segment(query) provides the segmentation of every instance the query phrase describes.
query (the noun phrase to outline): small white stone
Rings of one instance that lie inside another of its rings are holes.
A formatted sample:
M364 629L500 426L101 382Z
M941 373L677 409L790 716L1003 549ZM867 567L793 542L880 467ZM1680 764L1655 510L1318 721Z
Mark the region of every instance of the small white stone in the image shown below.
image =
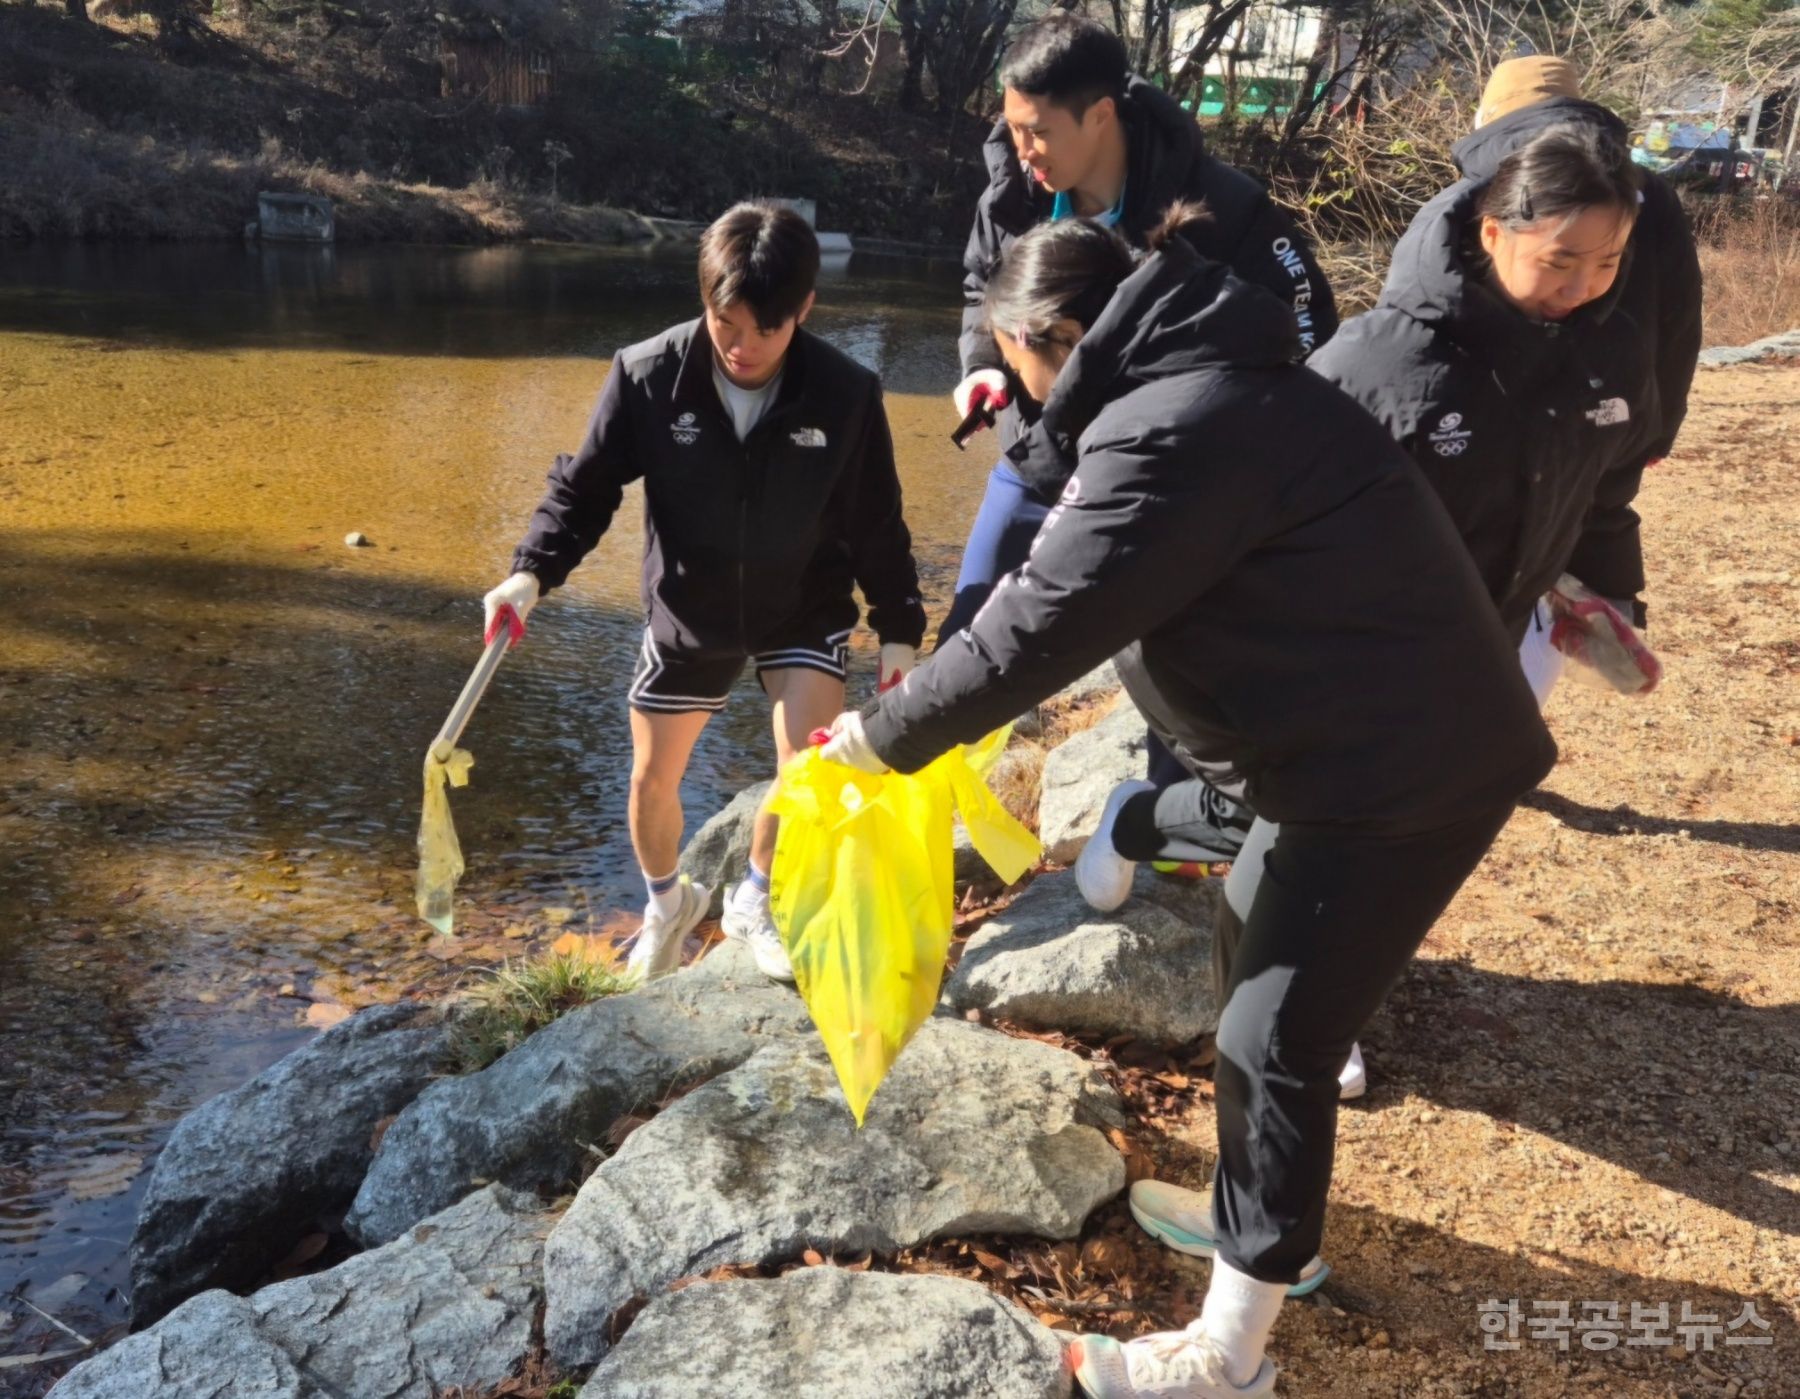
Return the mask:
M345 536L344 542L347 547L354 548L368 547L371 541L361 532L352 531Z

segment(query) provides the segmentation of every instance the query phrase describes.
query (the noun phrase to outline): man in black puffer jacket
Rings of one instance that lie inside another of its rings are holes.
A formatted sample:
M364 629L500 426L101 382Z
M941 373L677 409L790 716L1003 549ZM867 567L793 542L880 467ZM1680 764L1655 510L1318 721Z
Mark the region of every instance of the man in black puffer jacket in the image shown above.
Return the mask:
M1061 487L1061 479L1033 479L1030 450L1019 445L1038 417L1038 406L1011 386L986 321L985 287L1016 238L1041 222L1092 216L1138 245L1176 201L1204 202L1212 219L1190 232L1199 252L1275 295L1295 315L1300 359L1328 340L1339 323L1333 294L1307 240L1260 183L1209 154L1195 118L1153 85L1128 74L1124 45L1103 25L1070 13L1055 13L1026 29L1010 46L1001 67L1007 107L985 145L990 184L980 199L964 258L964 316L959 346L963 377L954 395L959 416L986 398L1005 411L998 424L1003 458L990 478L965 551L952 610L940 628L940 639L965 627L1000 577L1023 562L1031 541Z
M1640 449L1629 454L1599 486L1594 520L1569 561L1568 571L1614 599L1631 600L1640 627L1646 619L1640 596L1644 581L1637 512L1631 507L1645 467L1669 454L1684 419L1701 343L1702 281L1693 235L1674 189L1659 176L1645 172L1640 210L1632 238L1632 258L1618 295L1621 307L1634 323L1651 335L1658 408L1639 425ZM1548 127L1571 122L1589 123L1623 143L1628 135L1624 124L1609 108L1581 99L1577 71L1566 60L1539 57L1512 60L1499 65L1484 92L1474 133L1460 141L1452 151L1458 167L1469 180L1488 181L1502 161Z

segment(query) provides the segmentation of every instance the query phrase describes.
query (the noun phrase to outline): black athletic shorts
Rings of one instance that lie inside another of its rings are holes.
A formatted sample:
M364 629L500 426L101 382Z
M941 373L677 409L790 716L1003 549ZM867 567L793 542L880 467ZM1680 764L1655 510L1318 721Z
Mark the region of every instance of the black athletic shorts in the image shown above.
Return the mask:
M841 681L846 678L848 642L853 626L827 633L822 622L803 622L783 629L763 640L763 648L749 655L740 651L670 652L656 642L649 627L644 629L638 664L628 698L631 707L647 713L721 712L746 662L753 663L759 678L768 671L802 668L820 671Z

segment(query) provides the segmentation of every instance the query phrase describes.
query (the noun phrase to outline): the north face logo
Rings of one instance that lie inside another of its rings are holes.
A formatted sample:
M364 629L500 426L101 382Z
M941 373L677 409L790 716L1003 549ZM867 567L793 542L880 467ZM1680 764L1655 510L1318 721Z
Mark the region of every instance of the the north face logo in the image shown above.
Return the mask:
M1630 419L1629 407L1624 399L1617 397L1604 400L1595 408L1588 411L1586 417L1597 426L1604 427L1627 423Z
M701 430L694 412L683 412L671 426L672 435L679 445L690 446L696 442Z
M812 427L795 429L790 435L790 439L793 444L803 448L825 448L828 444L827 434L821 429Z
M1444 457L1461 456L1468 448L1472 435L1470 431L1462 428L1463 414L1452 412L1443 416L1436 430L1427 436L1437 454Z

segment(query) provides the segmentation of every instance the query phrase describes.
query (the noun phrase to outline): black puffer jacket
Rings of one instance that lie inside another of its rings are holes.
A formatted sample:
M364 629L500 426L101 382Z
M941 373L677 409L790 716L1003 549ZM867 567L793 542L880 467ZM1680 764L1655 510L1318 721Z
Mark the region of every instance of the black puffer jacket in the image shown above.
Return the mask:
M1120 233L1139 247L1170 205L1181 200L1205 202L1212 219L1188 233L1201 255L1227 265L1243 280L1268 289L1292 309L1299 327L1299 358L1326 342L1337 329L1338 317L1333 293L1307 239L1261 184L1244 172L1207 154L1200 126L1174 99L1143 79L1132 78L1119 111L1128 144L1128 168ZM985 288L1014 240L1051 216L1054 199L1023 170L1004 120L994 126L984 150L991 183L980 199L964 257L964 316L959 346L964 376L983 368L1006 368L986 322ZM1010 446L1036 419L1036 406L1015 396L1016 408L1009 408L999 424L1002 447ZM1052 498L1061 481L1045 483Z
M792 621L829 614L835 626L856 624L855 584L869 601L869 622L882 640L919 645L925 620L879 383L875 375L804 329L796 331L775 400L742 444L713 384L713 348L701 321L692 321L617 353L579 450L558 457L512 568L537 575L544 592L560 585L606 531L630 482L643 479L646 517L643 600L650 632L667 654L713 651L755 652L760 641Z
M1638 325L1652 329L1659 411L1642 425L1642 447L1637 460L1626 459L1597 489L1604 514L1578 544L1568 570L1585 579L1594 574L1622 580L1637 576L1642 587L1638 518L1629 505L1636 494L1645 462L1659 459L1671 452L1685 416L1702 340L1702 278L1691 228L1674 189L1659 176L1647 172L1639 217L1632 239L1632 260L1620 294L1620 304ZM1472 180L1489 180L1502 161L1548 127L1576 121L1598 127L1623 143L1629 135L1623 122L1605 106L1572 98L1552 98L1506 115L1460 141L1452 151L1460 170Z
M1048 406L1076 430L1080 462L1021 570L1004 578L968 629L949 637L931 659L865 711L868 740L895 769L912 772L955 743L976 739L1116 653L1134 703L1189 767L1216 780L1244 779L1248 801L1269 820L1350 823L1397 832L1433 829L1520 796L1548 771L1555 753L1512 649L1442 507L1386 434L1347 397L1292 360L1294 329L1278 302L1174 242L1126 280L1065 365Z
M1472 245L1480 185L1466 180L1439 195L1419 213L1398 246L1377 309L1354 319L1308 363L1368 409L1413 457L1448 508L1511 634L1522 637L1536 601L1581 552L1585 560L1584 581L1607 598L1633 599L1644 584L1630 496L1610 493L1643 459L1643 424L1658 418L1657 381L1652 370L1653 336L1621 301L1628 268L1607 296L1558 323L1535 323L1488 285Z

